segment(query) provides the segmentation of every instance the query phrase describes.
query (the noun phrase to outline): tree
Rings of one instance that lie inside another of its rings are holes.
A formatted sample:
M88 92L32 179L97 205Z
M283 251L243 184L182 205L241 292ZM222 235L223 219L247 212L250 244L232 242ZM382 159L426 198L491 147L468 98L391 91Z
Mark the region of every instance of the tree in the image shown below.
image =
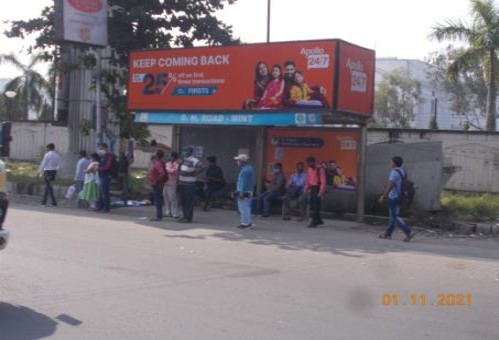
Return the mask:
M215 12L224 8L225 4L234 4L236 0L188 0L175 1L153 0L109 0L108 35L110 54L106 61L111 65L101 73L102 91L110 104L110 108L119 119L121 135L140 138L148 133L144 130L144 125L133 123L133 117L126 111L126 98L124 92L128 78L127 72L129 51L143 49L167 49L177 47L192 47L196 45L224 45L241 43L232 37L232 28L224 24L216 18ZM10 30L5 34L9 37L21 37L32 34L38 35L30 50L41 50L47 60L55 59L56 64L61 64L60 54L53 51L56 44L53 22L54 16L54 6L43 9L40 17L25 21L11 21ZM80 63L90 68L96 66L96 59L94 53L88 48L65 43L61 49L72 48L79 48L85 53ZM74 67L74 65L60 65L61 72L68 68Z
M43 60L43 56L39 54L33 56L28 64L23 64L17 57L12 54L7 55L3 54L0 57L0 63L9 63L19 70L21 74L10 81L5 86L5 91L13 91L17 94L14 98L8 99L10 108L10 119L28 119L28 115L31 110L37 112L37 118L40 118L50 105L52 101L51 95L52 93L50 82L42 75L35 70L36 65L40 64Z
M463 128L468 128L472 127L479 130L483 130L482 122L486 108L487 96L487 88L486 79L483 71L485 67L479 63L470 65L466 70L462 70L457 76L453 73L449 71L456 57L460 55L464 52L462 48L455 48L449 45L444 51L431 53L426 61L433 66L427 74L427 77L435 87L439 87L444 89L448 93L452 111L466 119Z
M404 128L409 128L414 118L414 109L420 100L421 92L421 85L418 81L413 79L402 69L397 69L383 75L382 79L378 85L376 90L375 101L375 115L376 125L383 127Z
M497 110L496 106L497 86L499 66L497 56L497 50L499 47L499 11L495 8L493 0L470 0L472 23L468 25L459 20L448 19L444 24L437 24L432 30L431 38L435 38L439 41L448 40L465 42L468 46L459 54L454 57L453 61L449 66L449 73L457 77L460 72L464 72L474 64L480 64L484 66L484 70L487 88L486 111L485 109L486 119L485 129L488 131L496 131L496 116Z

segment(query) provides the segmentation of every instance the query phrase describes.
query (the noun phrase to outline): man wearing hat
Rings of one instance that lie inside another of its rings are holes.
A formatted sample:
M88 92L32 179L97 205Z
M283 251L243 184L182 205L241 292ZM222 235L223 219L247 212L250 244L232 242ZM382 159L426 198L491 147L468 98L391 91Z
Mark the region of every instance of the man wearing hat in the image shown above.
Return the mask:
M255 180L253 167L249 163L249 156L245 154L240 154L234 158L240 168L240 170L237 182L236 191L233 196L237 199L241 222L239 228L244 229L252 228L251 213L251 199L253 195L254 186Z
M204 170L201 161L192 155L194 150L192 146L187 146L182 149L182 161L178 178L178 186L180 193L180 197L183 213L183 217L178 221L182 223L192 223L194 207L194 202L196 191L196 176Z

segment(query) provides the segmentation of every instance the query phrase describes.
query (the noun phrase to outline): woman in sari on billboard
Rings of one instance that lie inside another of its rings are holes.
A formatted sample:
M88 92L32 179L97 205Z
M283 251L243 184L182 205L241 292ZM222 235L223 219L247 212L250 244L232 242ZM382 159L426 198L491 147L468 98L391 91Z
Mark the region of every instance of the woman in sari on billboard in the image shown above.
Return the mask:
M284 92L284 81L282 75L282 69L280 65L277 64L272 67L272 80L268 84L266 88L262 97L258 103L258 109L277 109L282 108L282 103Z
M311 88L308 84L305 83L305 77L301 71L296 71L294 75L294 84L290 90L290 101L295 107L306 108L328 108L329 105L325 96L326 90L321 86L315 86Z
M260 61L256 64L255 73L255 77L253 85L253 98L246 100L243 104L243 109L255 109L258 103L262 97L268 84L270 81L270 75L268 67L266 63Z

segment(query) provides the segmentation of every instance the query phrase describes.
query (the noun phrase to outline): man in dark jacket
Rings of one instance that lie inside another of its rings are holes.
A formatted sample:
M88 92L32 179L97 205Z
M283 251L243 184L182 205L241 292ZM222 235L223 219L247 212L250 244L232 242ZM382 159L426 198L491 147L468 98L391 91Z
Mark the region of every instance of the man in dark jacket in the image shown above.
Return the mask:
M100 158L99 166L98 170L99 178L99 200L97 206L97 210L101 211L106 213L110 211L110 189L111 177L113 162L116 156L109 151L109 147L106 143L102 143L98 151Z

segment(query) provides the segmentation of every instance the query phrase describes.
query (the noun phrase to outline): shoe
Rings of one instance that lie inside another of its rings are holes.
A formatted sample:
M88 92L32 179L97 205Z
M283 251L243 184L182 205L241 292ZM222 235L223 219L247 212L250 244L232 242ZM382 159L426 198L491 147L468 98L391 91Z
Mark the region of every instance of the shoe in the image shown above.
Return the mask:
M384 234L380 234L379 237L381 239L385 239L390 240L392 239L391 235Z
M283 218L282 216L282 220L288 221L292 219L288 216L284 216Z
M152 218L148 220L151 222L159 222L163 220L160 218Z
M41 206L46 206L46 203L44 202L39 202L38 205Z
M403 239L403 242L410 242L411 240L415 235L414 231L413 233L412 231L410 234L406 236L407 237Z
M307 228L317 228L317 224L315 223L311 223L307 225Z
M304 220L304 218L300 217L295 220L298 222L303 222Z
M321 219L318 223L317 221L317 225L324 225L324 221Z
M182 218L177 221L180 223L192 223L192 220L187 219L183 218Z
M267 218L270 216L268 215L260 215L257 217L262 218Z
M252 224L246 225L242 224L237 227L240 229L245 229L243 230L250 229L254 226Z

